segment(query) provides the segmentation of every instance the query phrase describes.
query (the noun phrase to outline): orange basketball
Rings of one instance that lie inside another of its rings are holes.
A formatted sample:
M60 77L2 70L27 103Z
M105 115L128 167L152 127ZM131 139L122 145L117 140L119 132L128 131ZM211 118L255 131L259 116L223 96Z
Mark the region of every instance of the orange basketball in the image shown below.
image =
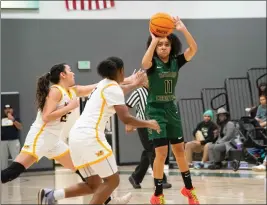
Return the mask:
M159 37L165 37L169 35L173 32L174 26L175 28L174 22L172 18L169 14L163 13L158 13L154 15L150 18L150 20L149 27L151 32L156 36Z

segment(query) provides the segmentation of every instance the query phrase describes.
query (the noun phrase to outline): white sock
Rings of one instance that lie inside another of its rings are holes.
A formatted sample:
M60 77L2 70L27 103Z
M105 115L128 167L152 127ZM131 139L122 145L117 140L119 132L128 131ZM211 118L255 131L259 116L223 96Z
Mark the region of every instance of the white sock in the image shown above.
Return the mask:
M65 193L64 189L58 189L60 190L55 190L54 192L54 196L55 200L60 200L65 198Z

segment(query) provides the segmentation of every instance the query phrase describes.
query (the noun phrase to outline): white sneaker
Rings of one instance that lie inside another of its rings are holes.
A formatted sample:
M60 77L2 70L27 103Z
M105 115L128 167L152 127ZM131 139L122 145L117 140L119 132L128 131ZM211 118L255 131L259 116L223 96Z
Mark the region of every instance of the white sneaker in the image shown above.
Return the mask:
M257 172L266 171L266 166L262 164L261 165L255 166L252 167L252 170Z
M107 204L128 204L131 198L132 198L132 194L130 193L127 194L121 197L116 197L111 199L111 201Z

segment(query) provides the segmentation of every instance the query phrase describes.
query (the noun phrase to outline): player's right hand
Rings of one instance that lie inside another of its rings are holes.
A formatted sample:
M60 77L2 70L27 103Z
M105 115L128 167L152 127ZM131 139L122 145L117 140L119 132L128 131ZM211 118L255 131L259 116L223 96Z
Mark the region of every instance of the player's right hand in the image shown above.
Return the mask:
M154 41L158 42L160 38L161 37L159 37L152 33L153 32L149 29L150 34L152 39L152 41Z
M69 101L68 105L67 105L70 110L72 110L78 107L79 105L79 99L73 99Z
M155 130L159 133L160 133L161 129L160 131L160 127L157 121L155 120L151 120L147 121L149 122L149 127L148 128Z

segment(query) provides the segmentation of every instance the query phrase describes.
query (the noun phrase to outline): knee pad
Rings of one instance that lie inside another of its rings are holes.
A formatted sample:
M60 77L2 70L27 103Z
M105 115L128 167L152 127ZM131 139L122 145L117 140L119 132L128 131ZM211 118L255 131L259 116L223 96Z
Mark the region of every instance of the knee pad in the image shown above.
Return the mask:
M19 177L21 173L22 173L26 170L24 166L21 164L17 162L12 162L12 163L9 167L4 170L1 171L1 181L2 183L6 183L15 179Z

